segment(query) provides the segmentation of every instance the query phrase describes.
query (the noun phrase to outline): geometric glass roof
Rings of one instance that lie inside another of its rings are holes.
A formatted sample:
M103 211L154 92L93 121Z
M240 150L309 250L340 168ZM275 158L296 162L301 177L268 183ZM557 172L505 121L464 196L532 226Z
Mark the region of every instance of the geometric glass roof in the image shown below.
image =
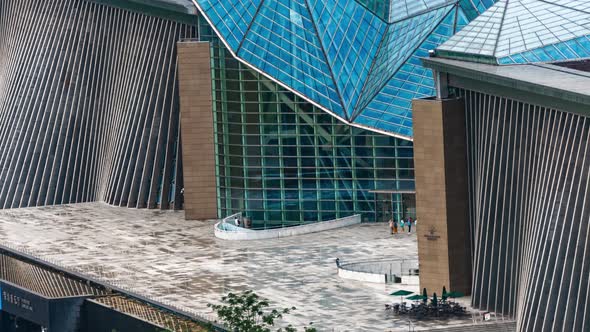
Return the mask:
M590 57L590 1L584 0L499 0L496 4L471 22L468 26L437 48L439 56L505 65L506 64L545 62Z
M423 68L418 58L426 55L466 25L473 18L493 4L492 0L246 0L192 0L233 55L247 65L344 122L360 127L407 139L412 139L411 99L434 95L434 86L431 70Z

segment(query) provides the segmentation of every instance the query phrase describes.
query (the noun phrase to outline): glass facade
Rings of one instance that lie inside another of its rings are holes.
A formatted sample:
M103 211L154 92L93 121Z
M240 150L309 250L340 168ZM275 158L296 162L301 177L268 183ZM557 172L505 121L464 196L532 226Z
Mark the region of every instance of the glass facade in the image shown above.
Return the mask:
M503 65L558 61L590 57L590 28L588 24L590 20L590 3L586 1L553 1L521 1L517 2L499 1L484 13L476 18L462 30L437 48L440 56L472 61ZM465 14L470 15L467 9Z
M353 127L343 123L235 60L220 43L212 42L214 114L216 143L219 216L226 216L240 211L251 218L255 227L270 227L294 225L335 219L361 213L363 221L375 221L386 217L385 209L395 214L411 213L414 187L413 151L411 142ZM406 190L409 194L391 194Z
M455 27L467 22L461 10L446 6L414 17L389 26L386 34L385 41L374 64L372 75L365 86L365 91L371 95L361 103L365 105L355 114L354 122L374 128L385 128L390 132L394 132L407 137L413 136L411 104L412 99L432 96L434 92L434 83L432 72L421 65L420 57L428 57L428 52L447 39L455 32ZM434 31L430 31L429 27L433 21L439 22ZM417 48L414 44L421 42ZM368 91L375 91L372 95Z
M214 115L216 138L218 205L220 218L240 211L251 218L255 226L274 227L330 220L360 213L364 222L414 216L414 184L411 99L433 95L434 82L431 71L422 67L419 59L448 39L494 1L403 0L397 1L351 0L265 0L195 0L201 14L213 26L201 25L202 38L212 40Z
M464 1L454 0L333 0L329 1L319 0L195 0L200 12L213 26L221 39L237 58L328 113L337 115L343 122L408 139L412 137L412 119L409 99L424 97L423 92L434 89L432 73L414 59L414 54L423 53L422 46L426 44L432 50L449 38L472 18L492 4L494 0ZM420 67L410 71L410 67Z
M376 0L357 0L357 2L365 7L369 10L374 14L384 21L389 21L390 5L391 7L390 1ZM350 2L352 1L347 1Z

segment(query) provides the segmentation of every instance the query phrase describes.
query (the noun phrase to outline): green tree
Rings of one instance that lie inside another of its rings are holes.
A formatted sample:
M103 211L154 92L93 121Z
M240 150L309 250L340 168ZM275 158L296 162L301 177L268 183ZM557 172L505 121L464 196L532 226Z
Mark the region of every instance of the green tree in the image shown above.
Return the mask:
M208 304L217 314L220 319L230 331L243 332L270 332L276 321L297 308L269 309L270 303L253 292L249 290L238 294L230 293L226 296L222 297L222 304L217 305L213 304ZM297 332L295 328L290 325L284 328L279 328L276 332ZM305 332L318 332L313 326L305 327Z

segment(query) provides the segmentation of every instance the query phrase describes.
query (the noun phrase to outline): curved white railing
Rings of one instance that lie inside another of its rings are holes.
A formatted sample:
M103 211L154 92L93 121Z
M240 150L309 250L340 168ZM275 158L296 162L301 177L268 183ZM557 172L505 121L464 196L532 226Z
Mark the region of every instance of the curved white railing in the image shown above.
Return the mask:
M259 230L249 229L237 226L232 223L236 216L241 220L241 212L225 218L221 221L215 224L214 229L215 237L226 240L256 240L280 238L306 234L324 231L353 225L361 223L361 215L355 215L343 218L327 221L295 226L271 229Z
M338 274L340 278L375 283L398 283L410 285L414 285L419 283L418 260L394 259L387 259L389 260L371 261L338 264Z

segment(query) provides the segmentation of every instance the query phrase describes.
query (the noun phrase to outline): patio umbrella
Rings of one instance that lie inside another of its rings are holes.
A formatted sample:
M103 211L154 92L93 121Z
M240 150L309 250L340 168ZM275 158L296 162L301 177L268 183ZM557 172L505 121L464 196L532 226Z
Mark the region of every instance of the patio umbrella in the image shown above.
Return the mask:
M452 292L446 293L446 297L451 298L459 298L464 296L464 294L460 292L450 291Z
M390 294L390 295L395 296L400 296L400 300L403 296L407 296L408 295L413 294L413 292L405 290L399 290Z
M428 298L422 295L413 295L406 298L408 300L414 301L418 301L427 299Z
M446 294L448 298L455 299L459 297L461 297L466 296L463 293L459 292L450 292Z

